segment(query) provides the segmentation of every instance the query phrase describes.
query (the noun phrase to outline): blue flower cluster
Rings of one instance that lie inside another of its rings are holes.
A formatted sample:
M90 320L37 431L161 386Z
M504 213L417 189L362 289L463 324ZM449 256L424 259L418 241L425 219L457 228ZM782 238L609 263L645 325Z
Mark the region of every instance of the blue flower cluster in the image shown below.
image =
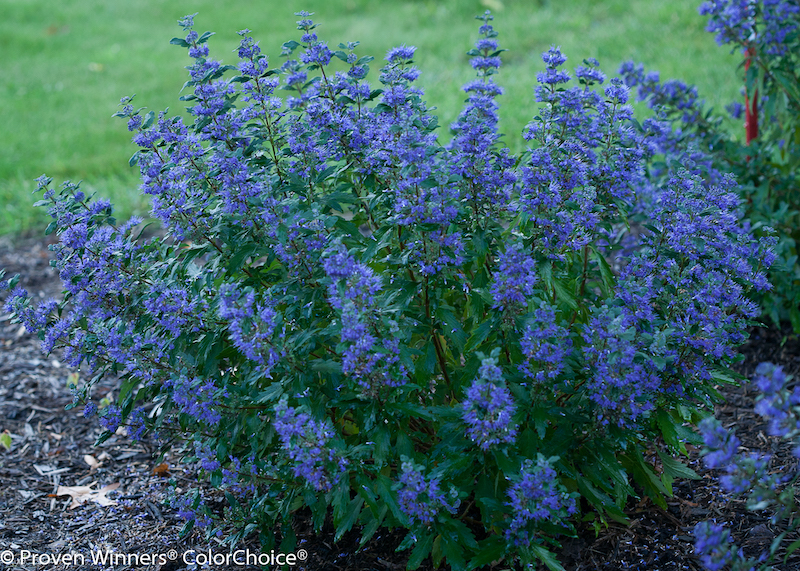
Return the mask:
M786 438L793 438L800 433L800 387L796 386L791 393L785 390L789 379L781 367L770 363L761 363L757 368L753 383L760 393L754 411L769 421L768 431L771 436ZM800 459L800 446L793 452Z
M543 303L533 313L533 317L526 326L520 338L520 345L525 361L519 365L519 370L528 378L543 386L549 386L556 390L557 386L556 380L566 367L566 357L572 352L572 343L566 328L558 324L555 307Z
M386 58L389 63L383 70L380 79L384 86L381 105L376 108L370 128L372 140L371 148L365 157L367 172L386 182L387 188L393 191L390 221L397 225L401 237L406 227L429 228L418 239L400 243L422 276L431 276L462 262L464 246L460 232L454 224L458 214L459 189L449 181L445 168L437 158L442 154L434 131L438 122L421 101L422 90L411 85L419 76L419 71L410 65L416 48L404 46L390 51Z
M400 508L413 524L431 525L435 517L443 510L451 513L455 513L460 503L457 497L447 496L441 491L439 478L426 478L423 472L424 468L407 459L403 459L399 477L398 499Z
M794 0L708 0L699 7L700 14L709 16L707 30L716 34L716 40L719 45L732 44L745 47L758 44L767 54L780 56L787 53L785 41L789 35L797 31L797 22L794 16L800 13L800 6ZM757 26L758 21L763 22L763 29Z
M679 80L669 80L662 82L658 72L645 72L643 65L629 61L622 64L618 71L628 88L637 88L637 100L646 102L656 115L645 120L642 125L646 135L642 142L653 155L662 155L681 162L685 169L695 175L702 177L710 183L717 184L723 179L722 174L714 166L712 158L707 151L708 145L699 140L697 131L709 131L718 126L718 120L710 120L704 108L705 102L700 97L696 88ZM669 173L662 168L650 167L654 176L669 176Z
M502 373L494 358L483 359L479 372L479 376L466 391L462 405L463 409L462 418L467 427L467 436L480 447L484 452L499 444L514 442L518 430L517 424L512 421L516 408L511 394L503 380Z
M705 457L705 463L710 468L720 468L728 466L738 451L740 442L738 438L719 424L712 416L700 423L699 428L703 437L704 445L708 448L709 452Z
M583 353L586 363L590 364L591 374L586 384L588 395L598 406L597 417L604 425L613 420L620 426L633 426L642 415L654 407L653 398L660 391L662 378L652 357L642 359L637 348L644 342L643 335L637 333L637 320L608 308L597 310L583 333L585 343Z
M702 110L702 101L695 86L687 84L679 80L669 80L662 83L658 72L645 73L643 64L637 65L629 61L622 64L619 71L627 87L637 87L638 101L648 101L649 106L654 109L666 107L682 112L682 121L686 123L697 121Z
M208 304L201 298L195 297L190 288L172 283L158 282L153 281L150 285L150 295L144 303L146 309L160 325L174 337L180 336L184 331L194 333L200 331L204 326L203 315L208 308Z
M495 307L499 308L508 309L516 307L522 309L528 299L532 296L537 279L535 263L529 254L524 251L522 245L517 244L509 246L507 250L501 253L498 258L494 279L490 288L490 292L494 300Z
M761 6L764 28L760 32L760 40L767 54L775 56L789 55L789 48L787 48L786 41L789 37L797 34L799 28L797 18L800 13L800 4L791 0L762 0Z
M113 434L122 425L122 417L120 408L116 405L111 404L105 407L102 411L99 421L100 425L106 430Z
M756 4L751 0L712 0L703 3L699 9L700 14L710 16L707 31L717 34L715 39L720 46L729 43L745 43L753 35L756 12Z
M454 137L447 148L453 154L448 158L450 174L460 179L460 200L467 203L476 216L488 216L493 212L501 211L508 207L517 177L513 170L514 160L506 148L498 149L499 135L497 128L499 120L497 112L498 105L495 99L504 92L491 78L499 69L501 62L499 55L502 51L496 38L498 34L489 23L494 18L487 12L479 19L484 23L480 28L481 37L469 53L472 67L478 71L478 78L462 88L468 95L467 104L456 121L450 127Z
M674 394L683 394L687 387L685 381L700 382L712 378L709 357L724 359L733 357L733 348L743 342L747 321L760 314L758 306L747 298L742 282L764 291L770 287L762 268L770 267L775 255L763 244L752 241L747 230L739 226L736 210L738 198L734 192L734 183L728 176L717 185L706 184L701 178L684 171L670 178L653 198L648 210L648 232L642 233L639 247L627 264L621 269L616 288L616 298L623 302L617 307L598 308L583 335L586 342L583 353L597 372L587 386L593 399L604 409L614 411L620 425L632 420L653 407L652 397L661 390ZM673 373L684 379L684 384L671 383ZM673 343L686 347L689 351L677 352Z
M205 445L195 442L195 455L202 469L208 472L213 472L221 468L221 464L217 458L215 452L207 444Z
M220 421L222 417L221 407L228 394L227 390L218 388L212 379L189 378L184 374L164 381L164 389L172 389L172 399L180 412L210 427L216 426Z
M568 87L572 75L561 69L567 58L556 48L552 48L542 56L548 70L537 75L536 99L544 105L537 120L527 126L524 136L531 144L530 160L521 169L520 201L522 210L534 222L533 237L545 251L556 257L562 256L564 251L578 250L593 241L615 214L613 210L602 206L611 202L631 200L634 188L643 184L645 153L628 121L634 115L628 103L628 91L618 78L612 79L602 95L592 87L605 81L594 60L577 70L581 86Z
M333 445L335 432L329 422L315 420L308 414L288 405L287 400L283 398L276 407L273 425L280 439L281 445L288 456L294 463L292 470L295 477L305 479L311 487L318 491L329 491L346 470L347 462L337 451Z
M771 465L771 457L754 452L745 453L739 450L740 442L732 432L720 425L719 421L711 417L704 420L699 426L704 443L704 456L706 465L710 468L725 470L719 481L725 491L736 496L745 495L749 509L762 510L769 508L772 512L771 521L775 523L794 517L795 508L793 487L788 484L796 484L799 475L796 470ZM787 387L790 378L785 375L781 368L771 363L760 363L750 386L760 392L756 405L756 412L769 421L769 431L772 436L793 439L800 433L800 401L797 396L797 389L790 393ZM700 522L694 530L696 551L708 571L722 569L728 564L733 564L736 569L754 569L768 557L765 553L756 561L745 557L742 551L733 544L729 530L710 522ZM799 447L793 452L800 457Z
M328 288L330 304L341 318L341 341L348 346L342 353L342 372L355 380L362 390L373 392L381 387L395 387L405 383L405 368L399 364L399 341L396 324L389 322L389 331L380 325L381 304L378 295L383 288L381 279L368 265L358 262L341 246L329 252L323 259L323 268L332 281Z
M228 323L228 328L233 344L251 361L258 364L263 374L269 376L271 370L277 363L279 356L271 341L279 320L279 316L268 299L257 301L254 291L241 292L235 284L228 284L221 287L219 291L219 316Z
M49 212L57 224L65 228L66 240L54 246L56 253L55 264L70 302L69 309L61 313L59 317L46 319L41 312L30 317L27 321L37 321L46 326L35 329L44 331L42 350L49 353L59 344L67 345L66 361L72 366L77 366L86 361L89 371L96 370L105 355L126 365L130 370L146 374L138 356L133 353L145 343L142 337L132 342L125 338L126 325L120 320L116 304L118 297L126 295L133 287L138 277L127 266L142 248L131 237L132 229L142 221L134 217L119 228L103 225L112 212L109 201L98 200L84 209L81 204L85 197L76 184L65 183L64 192L72 197L72 204L54 203ZM56 305L51 300L45 305L48 311L55 311ZM166 344L160 343L154 349L154 353L165 350ZM51 180L43 179L38 182L43 189ZM79 323L86 323L85 330L75 327ZM97 343L86 343L89 338L95 338ZM94 347L102 347L100 356ZM18 290L16 303L20 303Z
M693 531L695 538L695 551L700 557L702 563L708 571L720 571L726 567L733 559L733 554L731 548L732 539L729 531L722 526L711 522L703 522L697 524Z
M507 539L519 546L528 546L536 540L534 530L538 522L548 522L558 525L577 511L575 499L568 494L558 479L557 474L551 465L559 458L546 458L539 453L536 462L526 460L517 475L512 478L512 485L508 488L509 505L512 510L513 517L506 533Z
M193 492L170 498L170 506L176 510L178 516L188 522L192 523L194 527L201 529L211 527L212 521L208 514L208 509L201 492Z
M58 305L57 301L51 298L35 307L31 306L28 291L18 285L12 290L3 307L4 312L17 314L19 320L25 327L29 331L37 331L47 327L50 315L57 309Z

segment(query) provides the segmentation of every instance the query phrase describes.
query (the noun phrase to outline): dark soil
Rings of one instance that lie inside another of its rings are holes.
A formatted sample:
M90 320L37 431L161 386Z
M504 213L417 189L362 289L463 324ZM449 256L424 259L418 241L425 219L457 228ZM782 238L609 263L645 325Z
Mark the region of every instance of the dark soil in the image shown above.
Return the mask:
M179 538L184 522L169 505L169 497L193 481L192 465L180 465L180 449L169 450L161 457L152 441L134 443L117 434L98 447L93 445L101 431L94 420L83 419L80 408L65 412L63 407L72 400L66 384L71 371L59 362L58 355L43 356L38 340L0 311L0 432L11 435L11 449L0 448L0 568L12 570L96 568L175 571L204 568L183 560L183 554L195 549L198 553L227 554L229 548L198 533ZM722 492L714 473L704 469L697 450L691 448L687 464L701 475L701 480L676 482L665 511L646 498L631 503L626 511L631 523L627 526L611 523L597 534L589 524L578 527L578 537L564 541L559 557L568 571L621 570L701 570L693 551L692 529L697 522L711 518L730 527L738 544L749 554L761 553L782 530L770 525L767 514L748 511L743 502ZM295 569L324 571L405 569L408 552L394 552L404 533L386 531L359 550L356 531L334 544L331 528L316 534L307 518L297 520L298 556L307 556ZM717 411L725 426L734 426L745 449L771 452L774 470L796 470L797 464L789 446L767 436L764 423L752 410L755 394L744 388L720 387L727 400ZM20 272L23 286L41 299L58 295L61 284L50 266L47 244L39 240L0 241L0 266L9 276ZM787 330L756 328L741 351L740 373L750 376L759 362L770 361L782 365L788 374L800 373L800 341ZM71 510L72 497L56 494L60 486L89 486L92 491L117 482L120 486L108 496L117 503L106 507L90 500ZM131 554L170 554L171 549L180 556L176 559L135 560ZM116 553L120 559L93 567L92 553ZM800 570L800 551L775 570ZM238 570L261 569L255 565L217 564L207 568ZM95 390L95 397L114 390L113 379ZM54 562L55 557L76 553L76 559ZM259 553L256 543L241 547ZM508 569L507 563L494 566L497 571ZM2 558L14 555L13 563ZM430 560L422 568L431 569ZM84 554L84 565L77 557Z

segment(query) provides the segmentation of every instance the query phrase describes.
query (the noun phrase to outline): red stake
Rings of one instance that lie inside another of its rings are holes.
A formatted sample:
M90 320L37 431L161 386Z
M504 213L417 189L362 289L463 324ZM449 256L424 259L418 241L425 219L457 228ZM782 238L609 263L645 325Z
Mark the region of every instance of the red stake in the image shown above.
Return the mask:
M746 143L749 145L751 141L758 137L758 90L756 89L753 94L752 107L747 92L745 92L745 119ZM749 46L746 53L745 66L746 72L749 68L752 60L755 56L755 50L753 46Z

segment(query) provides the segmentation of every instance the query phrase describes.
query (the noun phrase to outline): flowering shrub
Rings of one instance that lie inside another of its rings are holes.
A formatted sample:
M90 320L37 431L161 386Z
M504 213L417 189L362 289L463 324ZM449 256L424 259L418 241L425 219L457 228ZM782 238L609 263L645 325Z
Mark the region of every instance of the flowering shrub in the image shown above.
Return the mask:
M768 276L774 288L759 295L764 314L776 322L790 320L796 333L800 333L800 265L797 260L800 241L800 197L798 193L800 166L800 5L794 0L708 0L701 5L700 13L708 17L708 28L720 45L729 44L742 53L745 103L733 102L727 110L738 121L747 112L746 129L752 140L743 145L738 134L732 134L726 129L723 117L706 108L696 89L678 80L661 81L657 72L645 73L643 66L626 63L621 71L627 85L638 88L638 97L653 107L672 128L662 136L661 149L668 157L683 151L689 145L698 170L732 173L739 183L747 221L758 236L768 235L773 227L777 232L776 253L779 259Z
M285 63L274 69L244 30L235 68L209 58L208 38L194 31L192 17L181 20L185 35L172 41L190 51L188 118L137 111L127 97L120 112L140 148L133 158L166 236L142 240L137 219L117 226L107 201L90 199L71 183L55 193L44 176L39 182L60 241L54 248L66 299L34 306L23 290L15 288L5 306L42 338L43 351L64 347L66 361L86 372L75 398L111 432L124 423L138 437L143 422L158 434L194 440L195 459L231 504L221 514L198 493L175 500L188 522L216 534L235 526L230 542L257 531L268 549L279 525L286 549L294 539L290 522L305 507L319 528L330 515L338 538L355 526L365 542L382 527L406 527L411 569L429 555L458 569L515 559L561 568L549 548L559 534L573 533L571 520L579 508L621 521L634 483L663 506L673 478L693 473L665 454L661 474L643 458L658 437L678 452L706 403L759 308L747 299L749 290L769 288L763 273L772 261L768 242L759 242L738 222L736 186L730 178L708 181L679 163L659 180L647 175L660 122L649 120L643 133L634 127L627 86L618 77L607 81L595 60L587 60L571 74L559 49L546 51L535 94L542 108L523 134L530 148L518 157L503 147L497 130L499 47L488 13L481 17L480 38L468 53L478 78L464 87L468 99L445 147L436 140L437 120L424 101L409 45L389 50L376 87L366 82L372 58L356 55L357 42L333 50L318 37L309 14L300 12L301 39L283 44ZM110 372L124 378L115 404L96 410L91 384Z
M800 477L796 470L777 471L769 470L770 456L753 452L745 454L738 450L740 443L734 434L720 425L712 416L699 424L704 441L705 464L710 468L725 470L719 481L725 491L736 496L745 496L748 508L754 510L772 510L771 523L776 524L787 521L789 530L783 532L772 545L769 552L761 554L758 558L748 557L735 545L728 529L713 522L700 522L695 529L695 548L705 567L711 571L721 570L728 564L735 570L768 569L766 561L774 559L782 540L796 527L795 487ZM800 387L789 390L790 376L785 375L781 367L763 362L757 369L751 385L759 393L754 411L769 421L768 434L795 443L793 454L800 458ZM787 557L800 547L800 542L795 541L787 548Z

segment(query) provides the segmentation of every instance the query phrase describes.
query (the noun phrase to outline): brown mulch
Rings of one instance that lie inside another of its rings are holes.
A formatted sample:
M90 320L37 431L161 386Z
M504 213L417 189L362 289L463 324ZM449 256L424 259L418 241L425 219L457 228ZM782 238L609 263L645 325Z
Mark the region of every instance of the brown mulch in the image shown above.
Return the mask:
M71 371L60 362L57 355L45 356L39 351L39 342L0 310L0 432L11 435L11 451L0 448L0 568L12 570L57 569L145 569L155 571L178 571L204 568L182 561L182 555L192 550L200 553L227 554L228 547L197 533L180 538L184 522L169 504L170 497L192 482L192 466L180 465L180 449L168 450L162 457L152 441L133 443L120 434L95 447L100 430L95 420L83 419L80 407L66 412L63 407L72 400L66 385ZM612 523L596 532L590 524L580 524L578 537L564 541L559 557L568 571L621 570L701 570L693 551L692 529L697 522L711 518L730 527L738 544L750 555L761 553L782 530L770 524L768 514L748 511L743 502L722 492L714 473L704 469L697 450L691 448L687 464L701 475L701 480L674 482L674 494L664 511L645 498L631 503L626 510L630 526ZM394 551L404 533L384 530L359 551L356 531L334 544L331 528L315 534L309 522L300 517L297 524L298 554L304 551L306 558L293 568L312 571L383 570L404 570L409 553ZM773 469L795 471L797 464L790 446L766 435L765 424L752 410L755 394L746 388L721 387L727 401L717 411L724 425L734 427L745 449L771 452ZM21 273L23 287L42 299L59 294L61 285L49 263L48 246L39 239L17 240L0 239L0 266L9 275ZM749 377L762 360L781 364L786 372L800 378L800 341L787 330L755 328L741 352L744 357L737 369ZM56 494L61 486L89 486L73 493L96 491L113 483L120 486L108 495L116 504L103 506L90 500L72 509L72 496ZM92 554L116 552L118 560L93 567ZM786 563L774 566L779 571L800 570L800 553L795 553ZM178 559L131 559L130 554L170 554L177 553ZM206 568L246 571L259 566L223 564ZM85 565L76 564L81 560L54 562L55 557L70 554L85 556ZM112 380L94 390L96 398L114 389ZM13 552L15 559L10 565L2 558ZM242 547L258 554L256 543ZM431 569L430 560L421 567Z

